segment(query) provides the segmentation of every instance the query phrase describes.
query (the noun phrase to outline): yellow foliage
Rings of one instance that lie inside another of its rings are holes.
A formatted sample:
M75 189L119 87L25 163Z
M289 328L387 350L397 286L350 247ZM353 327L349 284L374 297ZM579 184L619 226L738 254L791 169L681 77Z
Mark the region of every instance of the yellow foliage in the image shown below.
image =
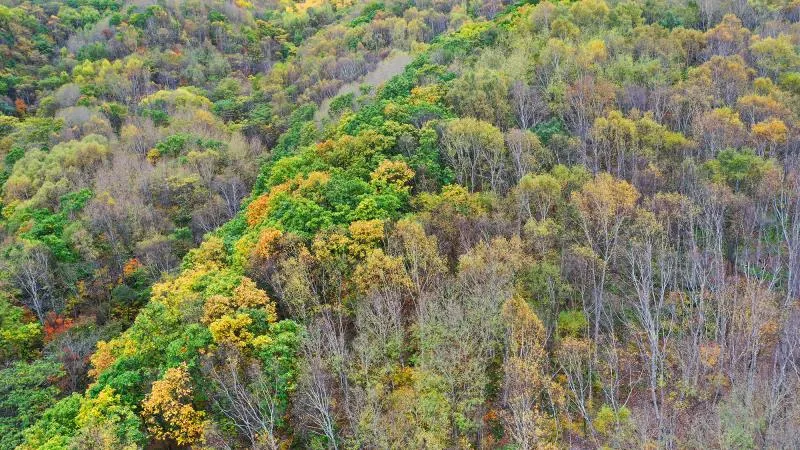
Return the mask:
M365 220L355 221L350 224L349 229L350 235L353 241L350 247L350 251L354 256L362 258L372 249L379 245L384 238L384 221L379 219Z
M327 172L315 171L310 173L304 177L299 176L295 179L296 185L295 191L302 193L315 190L327 184L330 180L330 176Z
M197 267L201 266L214 267L220 267L226 263L227 253L223 241L218 237L214 236L203 241L198 248L191 250L185 259L185 263L190 267Z
M111 341L112 343L104 341L98 341L96 351L90 358L92 368L88 370L88 375L93 378L97 378L103 371L112 365L116 360L112 345L115 341Z
M162 379L153 383L151 392L142 403L142 415L149 431L155 439L166 440L174 440L178 445L187 446L203 443L203 433L208 423L205 417L205 412L195 410L191 403L192 395L191 379L185 364L167 370Z
M254 281L247 277L243 277L239 285L233 291L234 304L239 308L257 309L259 308L263 309L267 312L268 320L271 323L278 319L277 318L274 305L265 292L257 287Z
M142 132L135 125L127 124L122 126L120 133L121 140L125 141L129 141L139 137Z
M502 315L507 328L509 350L513 353L517 354L532 351L532 348L525 348L526 345L530 343L540 346L545 342L545 328L541 321L524 299L518 296L514 296L505 302L502 309ZM543 349L537 349L541 354L535 356L540 357L544 357Z
M193 289L194 281L201 276L207 274L207 270L188 269L184 271L177 277L171 278L159 283L155 284L152 289L151 301L157 301L175 310L179 310L185 305L200 298L200 294Z
M89 359L92 367L88 372L89 376L96 379L99 375L116 362L117 358L121 356L134 354L135 350L130 342L120 339L114 339L110 341L98 341L96 350Z
M582 55L588 63L597 63L604 62L608 57L608 52L605 43L599 39L593 39L586 43L582 48Z
M347 236L338 232L329 232L331 233L318 234L314 239L311 246L314 256L322 263L335 261L340 255L347 254L349 247L353 241Z
M195 124L208 127L217 127L220 121L210 112L206 110L199 109L193 112L193 117Z
M408 191L407 183L412 180L415 174L413 170L403 161L397 161L383 160L375 170L370 174L372 184L378 187L393 186L398 189L404 191Z
M790 117L791 113L789 109L781 102L775 98L767 95L743 95L737 101L737 107L745 119L751 123L755 122L757 118L770 116L781 117Z
M267 320L271 323L277 320L277 314L274 305L264 291L258 288L254 282L248 277L243 277L239 285L233 291L232 297L220 295L213 295L204 302L202 322L206 324L212 324L227 315L231 316L238 310L243 308L252 309L263 309L267 314Z
M616 179L608 173L601 173L593 180L585 184L581 190L572 194L572 200L586 221L601 224L609 223L619 215L630 213L636 205L640 195L636 188L626 181Z
M776 144L785 143L787 139L788 128L782 120L773 118L754 124L751 131L756 139L772 144Z
M259 335L252 339L251 345L256 349L266 348L272 344L273 340L270 336L266 335Z
M360 265L356 269L353 276L356 285L361 292L366 293L373 290L390 289L396 289L407 290L411 288L412 282L405 270L402 258L385 255L382 249L376 249L369 253L365 261Z
M232 344L240 348L243 348L253 341L254 335L246 328L252 324L252 319L248 314L238 313L234 315L224 315L210 324L209 329L215 342Z
M734 52L742 48L749 38L751 33L747 28L743 27L740 19L732 14L726 14L722 19L718 25L710 29L706 33L706 38L712 42L723 43L734 46Z
M775 85L771 79L766 77L759 77L753 80L753 88L758 94L765 95L775 91L777 89Z
M465 215L478 215L485 212L485 208L476 194L471 193L463 186L454 184L443 187L440 195L430 198L424 195L420 195L420 200L426 203L425 208L430 210L434 210L440 205L448 205L454 208L459 212Z
M610 10L605 1L601 0L580 0L572 5L570 11L576 23L581 26L600 25L608 15Z
M441 100L445 93L443 87L438 84L429 84L431 85L414 87L411 91L411 96L409 99L409 103L414 104L435 104Z
M91 448L99 450L135 450L137 446L133 444L123 445L120 441L119 436L121 431L120 427L130 426L126 423L134 418L135 414L131 408L122 404L121 398L111 387L105 387L94 397L88 397L81 402L79 410L75 418L75 423L81 431L76 442L72 442L74 448Z
M255 253L258 236L253 232L248 232L235 242L232 257L232 266L239 268L251 268L253 263L252 259L257 256Z
M196 88L180 87L174 90L160 90L148 96L141 100L140 106L145 107L163 102L174 107L191 108L210 108L212 104L210 100L199 93Z
M483 279L503 276L510 277L524 266L526 257L523 251L522 242L519 236L515 236L510 239L502 237L495 237L490 242L482 241L468 252L460 257L458 261L459 276L463 279L472 282L480 283Z
M206 300L204 304L202 322L206 324L209 324L221 317L225 314L233 310L233 301L231 298L221 295L213 295Z
M160 153L156 148L153 148L149 149L146 155L146 159L150 164L154 165L159 161L160 157Z
M119 395L115 395L114 390L109 387L105 387L93 398L87 398L81 405L78 413L75 419L76 424L80 427L84 427L89 425L102 423L106 417L109 407L119 404L120 400Z

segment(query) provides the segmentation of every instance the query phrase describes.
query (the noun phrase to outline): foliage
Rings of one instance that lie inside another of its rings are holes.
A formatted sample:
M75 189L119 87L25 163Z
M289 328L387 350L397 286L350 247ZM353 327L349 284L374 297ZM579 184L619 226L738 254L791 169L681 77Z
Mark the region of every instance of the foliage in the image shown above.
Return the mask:
M0 191L0 447L25 448L513 448L800 447L795 426L800 382L793 370L800 288L800 165L797 160L800 56L797 51L797 4L583 0L572 2L245 1L182 1L145 5L106 0L75 0L61 4L24 0L0 8Z

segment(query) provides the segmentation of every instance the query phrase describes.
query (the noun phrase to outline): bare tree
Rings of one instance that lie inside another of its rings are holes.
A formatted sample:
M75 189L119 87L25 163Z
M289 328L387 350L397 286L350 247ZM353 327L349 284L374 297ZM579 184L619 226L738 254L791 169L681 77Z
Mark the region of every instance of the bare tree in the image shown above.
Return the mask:
M547 113L547 106L540 95L534 87L528 85L522 81L518 80L513 83L511 87L511 91L512 107L519 127L524 130L535 126L543 120Z
M323 332L318 326L312 324L308 329L308 333L303 346L302 352L305 364L302 370L298 385L298 402L296 410L303 424L311 431L322 434L327 438L329 447L338 449L333 401L334 388L332 379L325 366L325 348Z
M628 243L626 254L628 265L628 278L633 288L633 296L629 299L644 338L639 333L635 333L641 354L647 365L651 403L658 428L658 437L663 440L668 434L665 425L663 408L665 400L664 381L668 375L665 362L675 319L675 310L668 302L677 269L677 259L664 240L663 230L653 214L641 211L637 223L637 233Z
M279 449L279 441L276 435L276 425L281 413L279 403L280 385L283 381L275 369L262 366L258 361L245 358L235 346L223 345L203 362L203 371L214 383L212 398L218 409L229 418L246 438L253 449L265 448L271 450Z
M34 245L23 249L17 257L12 269L14 279L18 287L22 292L22 303L33 311L41 323L45 323L46 312L56 309L53 287L53 279L49 251L41 245Z

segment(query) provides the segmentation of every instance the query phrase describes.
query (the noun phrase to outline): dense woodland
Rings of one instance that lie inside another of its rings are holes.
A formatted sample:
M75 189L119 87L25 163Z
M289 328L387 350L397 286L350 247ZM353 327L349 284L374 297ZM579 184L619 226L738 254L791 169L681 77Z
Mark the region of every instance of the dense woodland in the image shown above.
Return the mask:
M797 0L586 0L507 3L499 0L306 0L1 0L0 5L0 449L452 449L664 448L675 449L794 449L800 447L800 4Z

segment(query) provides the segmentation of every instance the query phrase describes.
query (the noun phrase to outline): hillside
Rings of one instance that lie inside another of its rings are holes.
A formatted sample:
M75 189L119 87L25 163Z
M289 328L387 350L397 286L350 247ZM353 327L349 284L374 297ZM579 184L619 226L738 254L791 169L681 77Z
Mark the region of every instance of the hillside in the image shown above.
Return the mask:
M575 2L221 2L24 1L0 7L2 196L0 226L0 448L795 448L800 446L798 297L800 261L800 3L579 0Z

